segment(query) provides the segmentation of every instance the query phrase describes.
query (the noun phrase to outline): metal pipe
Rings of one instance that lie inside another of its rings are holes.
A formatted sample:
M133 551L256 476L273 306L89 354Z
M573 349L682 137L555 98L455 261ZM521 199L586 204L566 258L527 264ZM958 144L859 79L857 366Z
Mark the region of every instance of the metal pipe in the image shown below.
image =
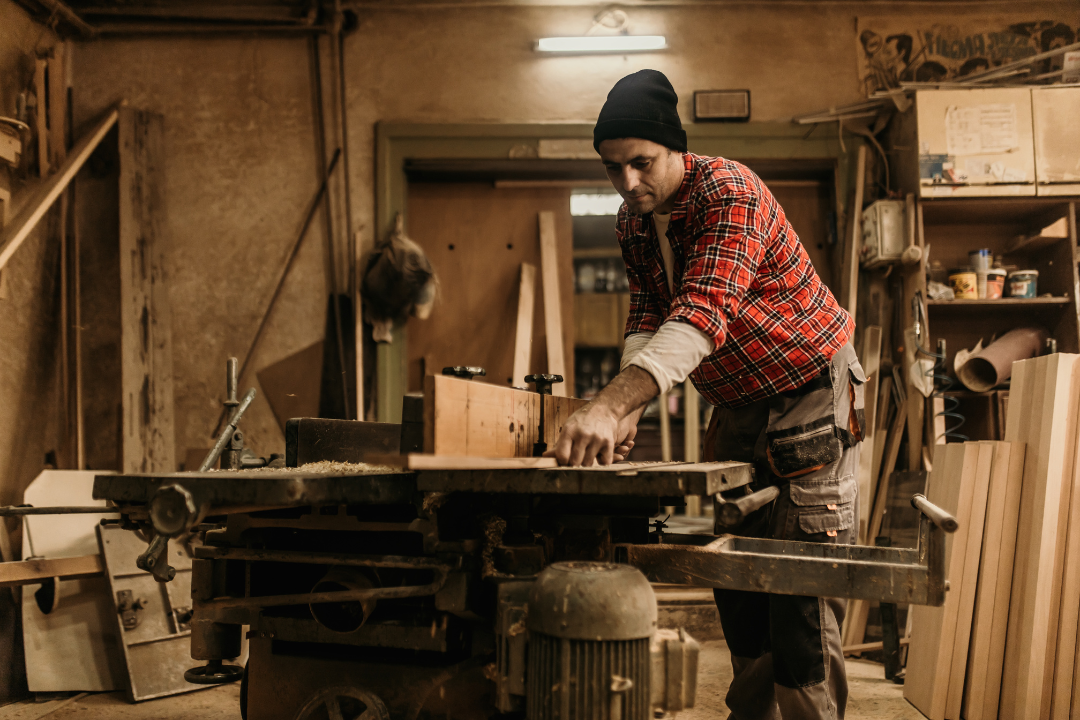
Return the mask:
M931 521L934 525L948 533L953 533L957 531L959 527L958 521L948 512L927 500L925 496L921 494L915 494L912 499L911 504Z
M235 410L226 426L223 430L217 441L200 466L198 472L206 472L216 462L236 431L238 422L257 394L255 388L251 388Z
M43 507L21 506L0 507L0 517L15 517L31 515L76 514L111 514L120 512L120 508L115 507L85 506L63 506Z

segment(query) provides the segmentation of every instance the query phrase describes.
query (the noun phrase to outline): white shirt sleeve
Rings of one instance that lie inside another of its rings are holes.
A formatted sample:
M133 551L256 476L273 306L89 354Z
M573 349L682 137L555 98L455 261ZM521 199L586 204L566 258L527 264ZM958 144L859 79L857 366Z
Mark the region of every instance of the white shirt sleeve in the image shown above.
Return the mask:
M625 338L623 351L620 366L620 372L624 370L630 365L632 360L645 348L656 333L650 332L643 332L639 333L635 333Z
M666 392L676 385L683 382L702 360L713 352L714 344L710 337L690 324L676 321L664 323L656 334L644 340L636 339L648 334L643 333L632 335L626 339L621 367L621 371L631 364L640 367L652 375L661 392ZM634 341L635 351L630 355L631 341Z

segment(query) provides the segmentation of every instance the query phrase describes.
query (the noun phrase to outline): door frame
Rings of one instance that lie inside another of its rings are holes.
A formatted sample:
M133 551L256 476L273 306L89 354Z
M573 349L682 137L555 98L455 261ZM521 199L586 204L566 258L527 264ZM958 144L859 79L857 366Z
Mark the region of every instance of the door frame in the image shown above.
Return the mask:
M407 189L405 160L483 160L517 158L535 159L547 154L546 141L559 141L562 153L579 149L585 157L592 144L592 123L496 124L492 123L446 124L378 122L375 129L375 238L383 238L392 230L399 211L407 219ZM702 155L760 159L829 161L833 168L838 245L842 255L845 243L851 178L855 177L855 163L863 138L783 122L686 124L689 151ZM401 404L407 381L407 333L403 324L394 323L392 343L378 343L375 358L376 419L381 422L401 422Z

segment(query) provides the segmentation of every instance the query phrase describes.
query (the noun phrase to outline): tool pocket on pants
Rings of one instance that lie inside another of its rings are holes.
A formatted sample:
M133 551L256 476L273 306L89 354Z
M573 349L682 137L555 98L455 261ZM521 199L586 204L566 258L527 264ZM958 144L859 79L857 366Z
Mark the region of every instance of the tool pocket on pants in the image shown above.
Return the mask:
M845 450L854 446L862 439L865 376L850 345L845 345L830 362L828 370L796 390L770 398L769 422L766 431L767 456L770 468L777 477L789 481L791 501L798 506L836 506L853 501L857 491L854 467L849 459L845 461Z

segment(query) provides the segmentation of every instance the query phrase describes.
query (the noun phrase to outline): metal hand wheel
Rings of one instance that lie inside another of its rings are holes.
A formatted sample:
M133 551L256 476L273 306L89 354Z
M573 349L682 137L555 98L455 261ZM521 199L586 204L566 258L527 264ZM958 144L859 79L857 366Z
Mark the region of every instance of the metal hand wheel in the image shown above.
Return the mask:
M390 720L389 712L381 699L374 694L359 688L343 686L324 688L308 701L293 720Z
M220 660L209 660L207 665L191 668L184 672L185 681L196 684L222 684L240 680L244 674L244 668L233 665L223 665Z

